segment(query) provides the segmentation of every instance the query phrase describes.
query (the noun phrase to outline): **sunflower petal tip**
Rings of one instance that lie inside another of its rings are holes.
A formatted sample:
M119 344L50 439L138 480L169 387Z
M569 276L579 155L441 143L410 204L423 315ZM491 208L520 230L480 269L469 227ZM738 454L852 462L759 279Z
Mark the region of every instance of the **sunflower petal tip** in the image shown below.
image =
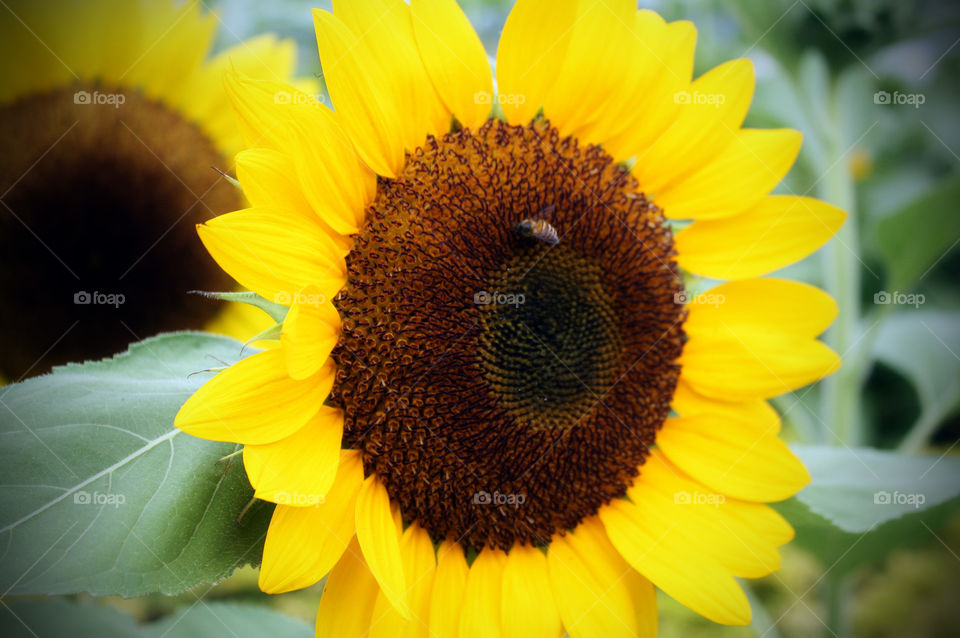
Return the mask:
M749 625L752 621L752 610L748 604L744 610L739 612L739 609L730 625L739 626L744 626Z
M174 418L174 426L182 431L191 435L190 429L195 424L197 415L196 408L197 401L194 400L199 391L187 400L180 408Z
M828 365L824 376L828 376L838 371L842 367L843 363L842 357L833 350L828 348L831 356L831 361Z
M312 8L311 13L315 27L320 27L322 23L334 17L333 13L324 9L316 8Z

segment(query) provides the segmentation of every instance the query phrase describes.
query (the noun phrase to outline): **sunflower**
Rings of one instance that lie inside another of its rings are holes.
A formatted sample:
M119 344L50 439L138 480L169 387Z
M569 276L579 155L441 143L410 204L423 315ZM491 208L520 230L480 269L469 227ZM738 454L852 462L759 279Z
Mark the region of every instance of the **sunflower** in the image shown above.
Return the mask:
M790 525L766 503L792 496L810 480L807 471L778 436L781 420L765 400L820 379L840 366L838 356L816 339L837 314L832 298L810 285L764 276L815 251L840 227L845 213L813 198L769 194L795 160L801 141L797 131L741 128L755 86L751 62L735 59L691 80L696 31L688 21L670 23L630 2L517 2L504 26L496 57L496 91L482 44L454 0L343 2L313 15L332 110L302 94L279 106L273 96L293 89L232 74L227 83L247 138L262 161L240 181L255 206L201 224L198 235L214 259L243 286L289 306L277 342L214 376L181 408L175 424L195 436L243 443L243 461L257 498L277 503L267 535L259 581L266 593L286 592L326 579L317 617L317 635L558 636L647 636L657 632L655 587L718 624L746 624L752 614L736 577L760 577L779 569L779 547L793 538Z
M210 168L231 169L233 155L244 146L223 86L223 71L229 66L258 77L289 80L294 64L294 43L263 35L207 58L217 30L217 16L201 10L199 2L104 0L72 2L14 2L0 9L0 38L7 53L0 62L0 138L5 142L0 162L0 248L6 263L0 278L0 295L8 307L0 316L0 332L5 336L0 375L13 379L42 372L55 364L113 354L131 341L165 330L203 327L249 338L264 324L258 312L243 305L226 313L212 301L185 295L190 289L223 290L233 284L208 258L193 234L196 223L245 205L238 190ZM15 311L15 305L28 303L41 312Z

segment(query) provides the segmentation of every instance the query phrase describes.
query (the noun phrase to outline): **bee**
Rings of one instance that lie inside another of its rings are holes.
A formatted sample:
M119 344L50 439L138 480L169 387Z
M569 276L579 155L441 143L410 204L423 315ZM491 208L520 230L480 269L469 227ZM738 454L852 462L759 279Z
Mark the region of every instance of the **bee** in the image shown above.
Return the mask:
M528 218L521 221L516 227L517 233L523 237L534 238L544 242L548 244L555 245L559 243L559 237L555 228L549 223L541 219L534 219Z

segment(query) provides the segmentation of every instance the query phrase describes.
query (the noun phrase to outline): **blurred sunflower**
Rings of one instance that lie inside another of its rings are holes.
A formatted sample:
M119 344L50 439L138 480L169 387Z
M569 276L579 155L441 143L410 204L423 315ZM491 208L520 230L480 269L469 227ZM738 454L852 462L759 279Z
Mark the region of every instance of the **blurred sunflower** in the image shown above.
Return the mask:
M243 305L225 312L216 303L185 295L190 289L221 290L233 283L211 263L193 236L195 223L244 205L240 192L210 168L228 169L242 144L223 86L223 71L229 65L252 76L289 80L294 66L294 43L262 35L207 59L216 31L217 17L200 9L200 2L95 0L88 2L14 2L0 10L0 38L7 53L0 62L0 136L5 146L0 158L0 248L6 264L0 276L0 294L8 308L0 316L0 332L5 336L0 374L12 379L49 370L51 365L113 354L131 341L165 330L206 327L215 331L251 337L263 323L256 310Z
M792 166L801 142L797 131L742 129L755 82L749 60L727 62L691 82L696 31L689 22L669 23L630 2L519 2L508 17L497 50L496 93L483 46L454 0L334 2L334 12L315 11L315 28L333 111L286 86L231 75L227 86L259 163L240 180L254 207L218 217L199 227L200 237L215 260L243 286L290 306L278 342L215 376L182 407L176 425L197 437L242 442L245 468L258 498L278 503L266 539L259 585L267 592L293 591L326 577L316 630L322 636L644 636L656 633L655 586L706 618L725 624L747 624L751 608L735 577L761 577L779 568L778 547L792 538L792 527L765 503L785 499L806 485L810 476L778 436L780 421L765 399L813 382L838 368L839 357L816 339L837 313L833 299L810 285L759 277L812 253L841 226L845 213L811 198L768 194ZM683 273L728 281L702 294L685 291ZM668 220L694 220L675 235ZM278 106L277 93L294 96Z

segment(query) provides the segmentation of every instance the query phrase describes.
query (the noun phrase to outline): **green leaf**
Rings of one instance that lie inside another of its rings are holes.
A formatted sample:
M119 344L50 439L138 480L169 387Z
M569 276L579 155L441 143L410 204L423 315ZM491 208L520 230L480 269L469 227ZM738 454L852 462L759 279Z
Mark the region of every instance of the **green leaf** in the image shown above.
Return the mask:
M279 340L282 335L282 323L277 323L272 326L262 331L253 337L247 340L246 345L263 340Z
M238 524L238 516L253 496L239 458L219 462L239 446L197 439L174 429L173 418L180 406L210 375L194 373L217 361L229 364L239 358L242 345L231 339L196 333L158 336L132 346L128 352L104 361L58 367L50 374L0 389L0 590L8 594L68 593L83 592L137 596L151 592L178 593L203 582L218 582L244 563L258 563L271 507L258 501Z
M0 607L0 634L7 638L57 638L66 634L76 638L147 638L147 632L138 625L132 617L117 610L92 601L78 602L57 597L46 601L32 600L9 600Z
M7 638L55 638L62 636L108 638L206 638L210 636L231 636L235 638L258 638L265 635L274 638L312 638L313 630L307 624L257 605L200 601L172 615L150 624L138 625L133 618L111 607L90 601L80 602L59 598L44 601L28 600L9 601L0 608L0 633Z
M809 470L813 480L796 498L840 529L854 533L861 533L888 521L938 505L960 495L960 459L952 457L928 456L912 456L866 448L857 449L822 446L794 446L794 450Z
M960 459L946 456L910 456L872 449L811 446L794 446L794 450L810 471L813 482L793 498L776 507L793 524L797 533L796 543L814 553L835 572L843 572L888 553L893 547L936 541L935 531L960 504Z
M899 371L912 382L918 393L925 418L940 423L960 406L960 321L960 312L932 310L917 310L910 308L885 318L879 327L874 347L874 356Z
M206 297L226 301L244 303L255 306L268 314L275 322L282 323L289 309L287 306L267 300L256 293L248 291L240 292L219 292L191 291L196 294Z
M931 191L908 204L879 222L876 227L876 242L888 270L888 292L909 293L919 280L958 245L957 241L960 236L960 215L956 215L956 202L960 200L960 173L944 181Z
M272 638L313 638L313 628L302 622L271 611L266 608L249 604L221 603L194 604L186 610L153 624L148 635L154 638L207 638L211 636L232 636L236 638L257 638L265 636Z

